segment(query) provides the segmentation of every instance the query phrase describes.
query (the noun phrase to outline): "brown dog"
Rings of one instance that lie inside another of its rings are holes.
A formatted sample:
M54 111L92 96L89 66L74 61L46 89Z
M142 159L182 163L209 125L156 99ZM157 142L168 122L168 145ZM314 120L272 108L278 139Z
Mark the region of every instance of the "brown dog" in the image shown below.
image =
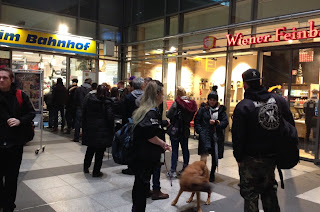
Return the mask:
M210 204L210 199L212 190L211 186L209 182L209 171L204 161L196 161L186 167L180 177L180 189L178 194L174 201L171 203L172 207L176 205L180 196L184 191L191 192L192 192L191 196L190 197L187 201L187 203L190 203L193 199L195 192L197 195L197 204L198 212L202 212L202 210L200 204L200 192L207 192L208 194L208 198L206 202L206 206Z

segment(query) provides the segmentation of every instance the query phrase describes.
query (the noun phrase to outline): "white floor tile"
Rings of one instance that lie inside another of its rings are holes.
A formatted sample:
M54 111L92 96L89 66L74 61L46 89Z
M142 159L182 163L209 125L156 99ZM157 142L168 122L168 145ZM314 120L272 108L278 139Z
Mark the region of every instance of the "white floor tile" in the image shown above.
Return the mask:
M318 187L316 188L304 193L297 196L298 198L310 201L315 203L320 204L320 187Z
M83 193L87 195L93 195L91 194L102 193L111 190L115 189L117 188L113 185L107 182L102 181L98 182L98 181L96 182L91 182L75 184L72 186L74 187Z
M82 197L86 196L85 195L85 194L76 189L71 186L67 185L69 186L62 186L60 187L47 189L43 190L39 190L35 191L36 194L47 203L52 203L60 201L65 201Z
M106 208L111 210L111 209L120 207L124 205L127 205L132 203L131 201L127 201L122 198L118 195L113 193L112 191L108 191L108 192L91 195L90 194L90 198L91 198L96 201L100 204Z
M106 208L101 205L97 202L92 199L87 197L83 197L83 198L74 199L65 201L58 202L50 205L56 212L90 212L103 211L107 211Z
M28 187L34 191L50 189L51 188L55 188L63 186L65 186L69 185L58 177L47 177L45 178L35 179L31 180L27 180L23 181Z

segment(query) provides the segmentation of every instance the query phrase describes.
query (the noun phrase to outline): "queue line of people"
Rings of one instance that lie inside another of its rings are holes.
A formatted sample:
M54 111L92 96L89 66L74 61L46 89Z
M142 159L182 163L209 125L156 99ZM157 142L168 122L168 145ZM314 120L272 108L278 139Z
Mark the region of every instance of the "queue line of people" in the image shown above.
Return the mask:
M195 129L199 136L198 154L200 155L200 160L206 161L208 156L212 154L212 164L210 176L210 181L215 182L215 170L218 165L218 160L223 157L224 130L228 124L226 108L218 103L217 87L214 87L208 96L208 102L202 105L198 111L193 101L185 97L184 89L178 88L179 95L175 101L175 105L167 115L171 120L162 120L163 102L163 86L161 82L150 79L135 78L130 82L134 90L125 97L120 111L124 114L122 120L132 118L134 129L133 129L136 156L129 165L135 177L132 193L132 211L136 212L145 211L147 198L152 195L152 199L165 199L170 196L160 191L160 185L161 155L166 151L171 151L171 145L165 142L165 134L164 127L169 127L175 113L180 110L181 117L185 123L189 122L196 111L195 122ZM239 165L240 183L240 193L245 201L244 207L246 211L258 211L258 197L261 195L263 206L266 211L280 211L276 191L277 185L274 174L276 151L271 143L277 142L278 131L274 130L282 123L272 123L273 129L267 127L269 122L280 121L274 112L265 113L271 117L262 120L259 108L276 98L278 107L273 107L274 111L280 109L283 116L290 124L294 125L292 115L284 99L270 94L260 84L260 75L257 70L249 69L242 76L244 81L245 97L237 106L234 112L232 130L234 155ZM104 174L100 171L105 148L111 145L114 132L114 113L116 100L121 105L119 94L114 88L111 98L109 92L110 88L103 84L98 86L93 93L91 79L86 79L84 84L80 87L75 89L76 108L75 125L77 136L79 136L77 129L82 123L83 133L83 144L88 146L85 157L83 169L84 173L88 173L94 154L95 162L92 174L93 177L100 177ZM34 117L34 111L27 96L23 93L23 108L17 107L14 111L3 105L17 105L16 90L13 81L12 70L0 69L0 98L1 106L0 121L1 127L0 145L1 157L11 157L11 165L2 162L8 159L0 159L0 175L2 182L0 188L1 201L0 208L6 211L14 211L17 185L17 179L22 158L24 140L16 131L22 127ZM183 169L189 164L188 143L187 135L190 125L184 124L179 127L184 129L178 138L170 138L173 147L171 172L176 170L177 147L180 143L183 147L184 160ZM125 109L129 104L132 111L131 116ZM151 176L153 176L153 191L150 190L150 184ZM59 87L53 94L64 91ZM255 124L258 119L260 126ZM61 88L60 79L58 84Z

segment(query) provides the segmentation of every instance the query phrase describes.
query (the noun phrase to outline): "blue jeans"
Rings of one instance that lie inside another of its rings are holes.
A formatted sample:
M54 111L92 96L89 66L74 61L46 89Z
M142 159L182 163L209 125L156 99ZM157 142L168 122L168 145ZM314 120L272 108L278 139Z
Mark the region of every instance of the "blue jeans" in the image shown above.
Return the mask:
M81 108L77 108L76 112L75 123L75 128L74 139L75 141L79 141L80 131L80 130L82 123L82 110Z
M172 148L171 166L171 170L172 172L176 171L178 158L179 150L179 143L180 143L182 151L183 157L183 168L184 168L189 164L190 152L189 154L188 143L188 137L181 137L177 139L174 139L170 137Z

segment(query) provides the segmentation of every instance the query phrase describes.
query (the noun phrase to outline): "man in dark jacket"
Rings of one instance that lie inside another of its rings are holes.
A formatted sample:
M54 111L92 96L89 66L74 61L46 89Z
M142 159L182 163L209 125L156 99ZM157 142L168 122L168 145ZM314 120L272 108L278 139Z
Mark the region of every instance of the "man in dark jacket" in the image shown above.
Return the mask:
M143 93L144 85L144 79L140 77L136 78L134 78L132 82L132 86L134 90L129 94L126 96L123 102L123 124L127 123L128 122L128 118L131 118L133 113L139 106L140 99L144 92Z
M122 104L122 115L123 113L122 123L123 125L127 123L129 119L130 118L131 118L133 113L139 106L140 99L143 94L144 79L140 77L136 78L134 78L132 82L132 85L134 89L131 93L126 96ZM125 174L130 175L134 175L133 170L128 167L127 169L122 170L122 173Z
M68 92L68 98L66 106L66 111L65 116L67 124L67 129L66 134L70 134L71 130L74 126L75 119L76 113L76 106L74 101L75 97L75 92L78 87L77 85L78 81L78 79L72 79L72 83L70 87L69 85Z
M86 81L80 86L82 87L78 87L75 92L75 99L76 111L75 126L75 130L73 142L79 142L80 130L82 122L82 109L84 100L86 95L90 92L91 88L92 81L91 78L89 78L84 80Z
M65 123L64 108L67 101L68 95L67 89L66 88L63 84L62 78L58 78L57 81L57 82L52 91L52 99L54 110L54 119L53 130L51 131L56 132L58 129L58 114L60 111L61 121L61 131L63 131Z
M13 74L11 70L2 68L0 70L0 211L8 212L14 211L17 187L17 182L23 151L23 146L27 141L24 135L25 126L31 122L35 116L35 111L27 95L22 92L22 99L23 101L20 107L16 94L16 88L13 82Z
M259 195L261 195L262 204L265 211L280 212L277 196L277 184L274 173L276 164L275 160L276 152L275 146L279 142L280 134L281 116L294 126L294 120L287 103L284 98L277 94L269 93L265 88L260 85L260 73L254 69L249 69L242 74L243 82L245 91L244 98L236 107L233 115L232 136L234 156L237 161L239 166L240 184L240 195L245 199L244 207L244 211L251 212L259 211L258 206Z
M52 91L48 92L48 93L44 95L44 100L46 104L48 112L49 112L48 127L49 129L53 128L54 112L53 104Z

